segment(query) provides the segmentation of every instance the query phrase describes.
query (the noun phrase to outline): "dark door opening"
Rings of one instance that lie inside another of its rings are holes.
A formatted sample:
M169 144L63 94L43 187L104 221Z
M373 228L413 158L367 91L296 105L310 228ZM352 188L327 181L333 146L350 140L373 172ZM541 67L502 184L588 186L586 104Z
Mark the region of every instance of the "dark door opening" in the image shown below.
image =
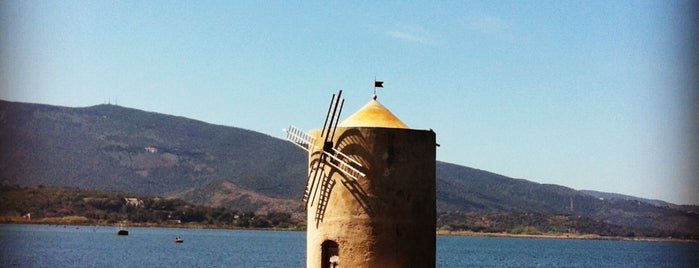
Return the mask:
M322 250L321 259L321 268L334 268L339 267L339 244L331 240L325 240L321 245Z

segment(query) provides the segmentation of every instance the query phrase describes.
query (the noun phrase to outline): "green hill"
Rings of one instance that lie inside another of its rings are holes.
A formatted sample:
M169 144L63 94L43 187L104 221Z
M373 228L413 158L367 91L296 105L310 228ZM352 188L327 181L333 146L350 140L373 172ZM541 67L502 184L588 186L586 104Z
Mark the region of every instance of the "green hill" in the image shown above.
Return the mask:
M291 213L275 212L259 214L250 211L221 207L209 207L190 204L176 198L153 197L101 190L92 190L42 186L30 187L0 186L0 201L3 205L0 209L0 222L13 222L67 224L87 224L114 225L125 221L128 225L186 227L247 228L281 228L288 229L305 228L304 223L298 219L292 219Z

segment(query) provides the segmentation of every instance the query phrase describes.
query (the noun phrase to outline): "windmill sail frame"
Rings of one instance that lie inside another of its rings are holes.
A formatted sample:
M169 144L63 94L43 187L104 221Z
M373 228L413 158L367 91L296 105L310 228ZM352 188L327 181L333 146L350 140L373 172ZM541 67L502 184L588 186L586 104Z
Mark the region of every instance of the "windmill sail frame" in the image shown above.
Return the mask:
M287 140L299 147L310 153L312 158L315 153L319 151L317 160L310 161L309 172L304 189L302 200L307 206L312 206L320 189L319 206L323 206L328 201L330 190L326 187L332 187L335 183L328 183L329 178L328 174L324 174L325 164L342 173L353 180L358 180L359 177L365 177L365 174L352 165L362 168L362 164L334 147L333 142L337 127L344 103L342 96L342 90L339 90L338 94L333 94L326 115L320 135L323 139L322 148L316 146L316 138L304 131L292 125L285 129Z
M315 140L316 138L312 136L304 131L292 125L290 125L288 129L283 129L287 133L286 138L287 140L308 152L312 150L314 146Z

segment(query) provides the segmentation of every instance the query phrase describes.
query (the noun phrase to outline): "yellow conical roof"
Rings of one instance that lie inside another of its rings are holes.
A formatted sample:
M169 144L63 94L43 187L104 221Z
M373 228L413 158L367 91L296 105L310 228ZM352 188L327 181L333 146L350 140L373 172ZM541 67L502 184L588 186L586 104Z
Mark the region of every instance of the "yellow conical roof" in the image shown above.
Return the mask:
M365 105L338 125L340 127L373 127L396 128L403 128L405 129L410 128L398 118L388 109L376 100L376 96Z

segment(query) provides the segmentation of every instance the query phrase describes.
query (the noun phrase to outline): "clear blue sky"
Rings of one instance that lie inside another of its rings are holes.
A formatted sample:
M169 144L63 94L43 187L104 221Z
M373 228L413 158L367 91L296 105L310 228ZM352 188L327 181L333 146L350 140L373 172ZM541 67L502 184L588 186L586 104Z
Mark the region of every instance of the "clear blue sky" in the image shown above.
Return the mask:
M693 75L686 60L690 51L691 1L439 1L317 1L46 1L9 1L0 2L0 99L76 107L106 103L186 117L217 124L246 128L281 138L289 122L307 130L321 126L331 94L342 88L346 98L345 117L371 99L374 78L386 82L378 92L379 100L412 128L435 130L439 144L437 159L532 181L699 205L698 161L689 148L692 141L689 82Z

